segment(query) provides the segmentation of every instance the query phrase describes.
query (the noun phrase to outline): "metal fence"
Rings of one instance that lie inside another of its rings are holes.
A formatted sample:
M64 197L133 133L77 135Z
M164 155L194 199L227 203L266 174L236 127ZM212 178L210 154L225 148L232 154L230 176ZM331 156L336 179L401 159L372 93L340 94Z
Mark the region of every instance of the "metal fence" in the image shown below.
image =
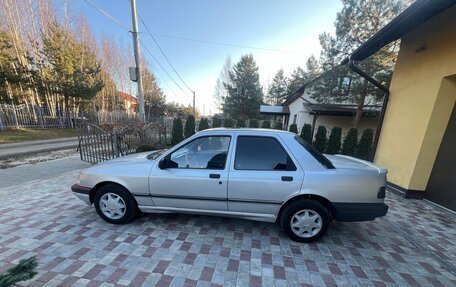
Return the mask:
M79 117L80 115L60 109L52 109L48 107L41 107L34 105L29 105L25 104L19 105L12 105L0 104L0 130L11 128L54 128L58 127L61 128L70 127L73 125L73 121Z

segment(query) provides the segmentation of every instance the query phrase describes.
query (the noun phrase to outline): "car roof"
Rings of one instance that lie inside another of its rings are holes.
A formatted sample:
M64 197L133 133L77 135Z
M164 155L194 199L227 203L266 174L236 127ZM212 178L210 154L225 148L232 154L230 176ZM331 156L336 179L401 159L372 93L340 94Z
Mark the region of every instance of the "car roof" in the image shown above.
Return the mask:
M260 133L262 134L267 133L274 134L278 134L297 135L288 131L271 129L259 128L211 128L213 129L208 129L198 132L200 134L204 133L219 132L243 132L255 134L256 133Z

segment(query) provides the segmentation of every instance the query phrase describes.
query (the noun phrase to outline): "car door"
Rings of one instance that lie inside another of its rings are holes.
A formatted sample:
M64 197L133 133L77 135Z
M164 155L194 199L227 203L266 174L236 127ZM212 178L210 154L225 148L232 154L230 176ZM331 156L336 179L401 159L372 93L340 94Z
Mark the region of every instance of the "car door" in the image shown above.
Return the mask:
M227 189L228 169L227 160L230 148L231 136L227 135L218 135L216 136L205 136L199 137L189 142L166 156L167 165L164 169L157 166L152 169L149 178L149 190L153 201L156 206L186 209L205 209L223 211L227 211Z
M238 135L236 139L236 147L231 166L228 191L228 210L235 212L260 213L263 214L274 214L280 207L282 203L292 195L299 193L303 180L304 174L300 167L290 154L280 137L272 136L260 136Z

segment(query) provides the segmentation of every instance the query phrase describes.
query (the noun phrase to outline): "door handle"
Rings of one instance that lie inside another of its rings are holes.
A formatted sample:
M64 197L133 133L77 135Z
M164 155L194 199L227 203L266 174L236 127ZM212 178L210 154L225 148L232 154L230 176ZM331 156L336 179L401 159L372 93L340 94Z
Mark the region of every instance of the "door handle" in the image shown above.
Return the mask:
M219 179L220 178L220 174L209 174L209 178L214 179Z
M283 181L288 181L289 182L293 181L293 177L291 176L282 176L281 179Z

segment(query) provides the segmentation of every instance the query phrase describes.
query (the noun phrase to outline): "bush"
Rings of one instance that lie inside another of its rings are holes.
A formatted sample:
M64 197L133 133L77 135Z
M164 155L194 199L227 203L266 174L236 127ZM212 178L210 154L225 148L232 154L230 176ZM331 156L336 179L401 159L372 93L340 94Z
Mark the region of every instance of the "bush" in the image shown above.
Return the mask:
M216 128L221 127L221 119L217 117L214 117L212 121L212 128Z
M258 121L255 119L250 119L249 122L249 128L258 128L259 126Z
M178 144L180 142L184 139L183 134L183 129L182 120L179 118L175 118L173 121L172 133L171 144L174 145Z
M235 123L234 124L234 120L230 118L226 118L224 121L224 127L227 128L233 128Z
M246 123L244 119L238 119L236 122L236 127L238 128L242 128L246 127Z
M268 120L263 120L261 127L261 128L270 129L271 127L271 122Z
M317 132L315 136L315 140L313 144L313 145L315 148L316 149L322 153L325 151L327 142L327 129L323 126L319 126Z
M189 115L187 118L185 125L185 129L184 132L185 138L188 138L195 134L195 129L196 125L195 123L195 119L193 115Z
M4 274L0 274L0 286L3 287L11 286L21 281L32 279L37 273L35 270L38 264L36 257L31 257L27 259L21 259L17 265L11 268Z
M344 140L341 152L342 154L350 156L354 156L357 146L358 130L355 128L351 128L348 132Z
M208 129L209 127L208 119L206 118L201 118L200 123L199 121L198 131L200 131Z
M372 145L374 136L374 133L372 129L365 129L362 134L359 141L358 146L356 153L356 157L361 159L368 160L369 160L370 154L372 149Z
M289 131L294 133L296 134L298 133L297 124L291 124L289 128Z
M309 124L304 124L301 130L301 132L300 137L310 144L312 143L312 126Z
M136 148L136 153L144 152L148 151L152 151L157 150L157 147L150 145L141 145Z
M274 129L278 130L282 130L283 129L283 125L282 122L278 121L276 123L275 121Z
M342 128L340 127L333 127L331 130L331 132L328 141L326 151L327 154L337 154L340 152L341 144L341 140Z

